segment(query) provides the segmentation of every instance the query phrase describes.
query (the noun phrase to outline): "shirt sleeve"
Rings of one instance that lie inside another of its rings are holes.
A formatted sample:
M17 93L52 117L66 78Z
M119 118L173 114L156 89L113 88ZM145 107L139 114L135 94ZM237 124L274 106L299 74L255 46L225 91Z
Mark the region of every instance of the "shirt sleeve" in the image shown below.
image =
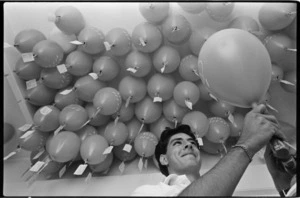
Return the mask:
M132 192L130 196L160 196L164 195L160 192L160 190L159 186L148 185L144 185L142 186L141 186L137 188Z

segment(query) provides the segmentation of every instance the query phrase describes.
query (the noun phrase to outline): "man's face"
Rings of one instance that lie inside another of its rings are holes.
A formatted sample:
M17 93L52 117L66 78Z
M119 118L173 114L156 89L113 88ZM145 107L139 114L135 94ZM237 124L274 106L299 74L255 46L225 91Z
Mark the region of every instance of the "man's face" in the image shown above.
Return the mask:
M167 148L167 152L165 156L163 157L168 168L170 174L173 173L180 174L193 173L200 170L201 164L200 152L195 141L188 135L184 133L180 133L173 135L170 139Z

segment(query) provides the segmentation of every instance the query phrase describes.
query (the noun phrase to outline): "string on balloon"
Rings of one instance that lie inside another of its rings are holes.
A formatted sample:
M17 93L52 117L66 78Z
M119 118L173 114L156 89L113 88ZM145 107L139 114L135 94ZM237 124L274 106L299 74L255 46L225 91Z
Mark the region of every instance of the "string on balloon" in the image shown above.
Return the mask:
M291 48L285 47L284 49L287 51L293 52L297 52L297 49L295 48Z
M97 107L97 109L95 113L80 127L80 129L85 126L89 123L99 114L102 109L102 107Z
M174 115L172 121L173 123L174 121L174 128L178 127L177 126L178 121L176 117Z
M161 64L163 64L163 67L161 69L161 73L165 73L164 72L167 66L168 62L166 61L165 61Z
M66 125L66 123L64 123L58 127L54 132L54 136L58 134Z
M130 96L126 99L125 107L127 108L130 102L130 100L134 97L132 95Z
M172 32L179 31L181 29L177 27L179 26L175 26L173 27L172 28Z

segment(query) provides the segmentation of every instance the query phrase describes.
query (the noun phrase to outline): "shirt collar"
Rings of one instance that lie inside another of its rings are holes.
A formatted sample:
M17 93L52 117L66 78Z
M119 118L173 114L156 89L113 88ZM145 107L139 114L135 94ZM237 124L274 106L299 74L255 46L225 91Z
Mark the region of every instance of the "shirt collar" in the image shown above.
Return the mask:
M189 185L191 183L189 179L187 178L185 174L183 175L169 174L171 175L169 175L164 179L163 183L171 186L174 185Z

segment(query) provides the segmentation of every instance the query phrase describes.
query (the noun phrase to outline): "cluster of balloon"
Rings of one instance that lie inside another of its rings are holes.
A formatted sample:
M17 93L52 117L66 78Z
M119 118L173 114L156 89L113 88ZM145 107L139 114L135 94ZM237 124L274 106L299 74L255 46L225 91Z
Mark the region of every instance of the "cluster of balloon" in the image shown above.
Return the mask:
M137 152L131 147L126 146L127 144L125 143L118 146L117 146L113 149L113 153L115 157L121 161L121 164L119 165L119 169L122 174L124 173L125 167L125 162L129 162L135 159L137 155Z
M193 110L193 105L196 104L199 99L200 95L200 93L199 89L193 82L187 81L181 81L175 86L173 94L174 99L176 103L183 107L187 107L191 110Z
M153 57L153 63L154 67L158 72L165 73L171 73L173 72L179 67L180 63L180 55L178 51L174 48L170 46L164 45L154 52Z
M181 123L183 118L188 111L188 109L187 107L183 107L177 104L175 100L173 99L171 99L163 103L163 114L167 120L173 123L174 123L174 128L176 127L178 123Z
M152 66L152 62L150 57L149 54L144 53L139 51L132 51L126 56L125 63L126 71L130 72L130 76L131 75L135 77L144 77L150 73Z
M229 104L223 101L212 101L214 102L210 103L210 109L213 114L218 117L227 118L232 123L234 123L234 119L233 114L235 111L235 106Z

